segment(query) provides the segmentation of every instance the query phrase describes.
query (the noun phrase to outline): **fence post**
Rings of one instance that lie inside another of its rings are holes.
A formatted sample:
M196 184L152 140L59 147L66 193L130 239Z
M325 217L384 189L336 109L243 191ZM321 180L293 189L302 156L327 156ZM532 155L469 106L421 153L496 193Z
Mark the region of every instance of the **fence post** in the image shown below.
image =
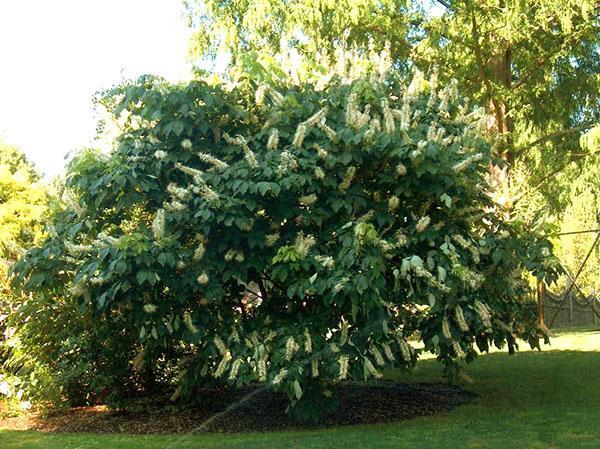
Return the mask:
M570 324L572 324L573 320L573 303L572 286L573 282L570 278L568 279L567 280L567 288L569 307L569 312L568 319Z
M544 302L545 286L544 282L538 279L537 281L536 290L538 310L538 318L540 326L545 326L544 319Z
M594 326L597 324L596 309L596 301L598 300L597 297L595 288L594 286L592 293L591 301L592 307L593 324Z

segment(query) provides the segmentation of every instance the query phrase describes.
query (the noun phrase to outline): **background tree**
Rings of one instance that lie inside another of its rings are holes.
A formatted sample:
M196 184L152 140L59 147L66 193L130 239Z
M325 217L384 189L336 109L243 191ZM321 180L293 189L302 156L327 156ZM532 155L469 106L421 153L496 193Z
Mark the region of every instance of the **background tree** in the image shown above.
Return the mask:
M356 49L363 53L369 50L380 52L388 48L394 61L403 66L407 60L411 50L409 35L412 29L411 21L418 19L410 7L410 0L387 0L375 2L371 0L353 0L331 1L306 0L290 2L279 0L260 0L255 2L205 1L184 1L190 25L194 31L191 48L191 53L197 62L214 60L219 56L226 55L230 57L230 68L245 63L249 54L254 55L265 62L284 58L289 65L289 56L297 58L297 70L309 72L320 69L327 71L327 66L335 61L335 53L341 50Z
M42 220L46 211L47 200L44 187L39 181L39 176L32 165L26 159L24 155L17 147L5 144L0 140L0 293L1 313L0 320L4 321L11 302L12 294L8 284L8 268L22 253L24 249L39 241L42 236Z
M18 300L10 286L9 277L9 266L18 259L26 248L40 241L43 236L43 222L47 209L47 200L45 188L40 181L39 177L32 164L28 162L24 155L17 147L6 144L0 140L0 364L4 363L7 353L6 343L13 338L14 329L7 325L7 319L14 311ZM2 370L0 366L0 379L3 383ZM10 392L18 393L18 389Z
M565 178L570 180L577 171L577 163L590 154L579 146L579 136L599 121L600 60L598 56L600 37L599 9L595 0L530 0L463 0L431 2L390 1L380 2L371 1L325 2L309 0L294 2L266 0L253 3L251 8L244 3L224 1L186 2L192 28L196 31L192 43L192 54L198 58L213 57L219 52L231 53L231 66L244 63L241 55L253 50L261 57L281 57L293 49L306 70L336 62L336 52L352 50L357 57L366 57L370 48L379 51L387 48L396 67L416 66L425 71L441 66L440 80L443 84L453 78L458 80L460 91L495 117L494 131L498 136L494 151L505 161L497 171L511 167L511 179L496 172L500 199L507 204L519 203L514 210L533 221L551 210L560 211L568 202L567 190L559 175L566 170ZM540 192L543 202L528 202L529 197L537 197ZM324 48L326 56L318 58Z
M448 1L445 14L424 23L426 37L416 45L414 55L417 64L438 64L444 68L444 77L457 79L464 92L494 115L496 131L500 137L496 150L510 168L515 168L517 179L542 193L547 204L556 210L565 205L563 192L565 185L557 175L566 169L571 169L570 178L576 165L569 165L591 154L579 145L579 136L599 121L600 62L598 58L600 27L597 2L560 0L550 1L469 1ZM522 182L512 184L506 194L508 204L528 199L516 193L524 188Z
M39 181L39 177L32 164L28 162L24 155L17 147L6 144L0 140L0 256L6 261L15 260L22 249L27 247L40 239L42 232L41 221L45 211L46 199L44 187Z

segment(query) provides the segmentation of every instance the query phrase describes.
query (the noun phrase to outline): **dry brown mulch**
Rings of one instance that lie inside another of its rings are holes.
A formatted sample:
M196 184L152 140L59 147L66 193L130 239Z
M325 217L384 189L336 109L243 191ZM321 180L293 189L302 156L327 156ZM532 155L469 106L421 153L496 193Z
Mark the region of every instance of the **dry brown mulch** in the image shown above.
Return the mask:
M346 384L337 387L339 405L335 413L320 420L318 425L299 423L285 413L287 397L262 389L258 390L254 387L241 390L204 390L200 392L198 404L187 409L177 409L168 405L161 399L136 401L127 412L114 412L103 406L73 408L45 418L32 415L23 417L0 420L0 427L22 430L27 429L49 432L80 432L146 434L167 434L182 433L264 431L297 429L373 423L382 423L445 412L472 399L473 395L458 388L434 384L406 384L390 382L379 382L372 384Z

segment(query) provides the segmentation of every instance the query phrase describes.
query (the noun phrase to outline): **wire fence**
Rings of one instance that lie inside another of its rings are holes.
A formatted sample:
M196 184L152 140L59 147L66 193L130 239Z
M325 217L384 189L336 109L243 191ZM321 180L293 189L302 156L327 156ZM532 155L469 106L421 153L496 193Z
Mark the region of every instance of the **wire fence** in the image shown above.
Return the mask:
M553 292L545 288L543 295L543 301L544 315L551 319L546 322L546 326L557 328L571 326L579 326L596 325L600 324L600 298L597 291L585 297L580 291L574 289L566 290L560 293Z

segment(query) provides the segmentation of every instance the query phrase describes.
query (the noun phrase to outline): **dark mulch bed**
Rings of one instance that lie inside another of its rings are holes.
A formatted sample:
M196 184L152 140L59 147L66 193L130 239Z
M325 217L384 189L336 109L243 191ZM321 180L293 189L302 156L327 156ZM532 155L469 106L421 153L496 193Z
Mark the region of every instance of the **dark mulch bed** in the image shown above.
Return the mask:
M113 412L104 407L90 407L74 408L46 418L27 417L25 421L0 421L0 425L15 428L26 428L48 432L74 432L156 434L261 431L300 429L371 423L382 423L445 412L472 399L473 395L459 388L435 384L407 384L388 382L379 382L370 384L345 384L337 387L339 405L336 413L319 420L318 424L301 424L286 415L287 398L264 389L248 388L241 390L204 390L200 392L199 404L191 408L181 410L166 405L162 398L138 401L126 412Z

